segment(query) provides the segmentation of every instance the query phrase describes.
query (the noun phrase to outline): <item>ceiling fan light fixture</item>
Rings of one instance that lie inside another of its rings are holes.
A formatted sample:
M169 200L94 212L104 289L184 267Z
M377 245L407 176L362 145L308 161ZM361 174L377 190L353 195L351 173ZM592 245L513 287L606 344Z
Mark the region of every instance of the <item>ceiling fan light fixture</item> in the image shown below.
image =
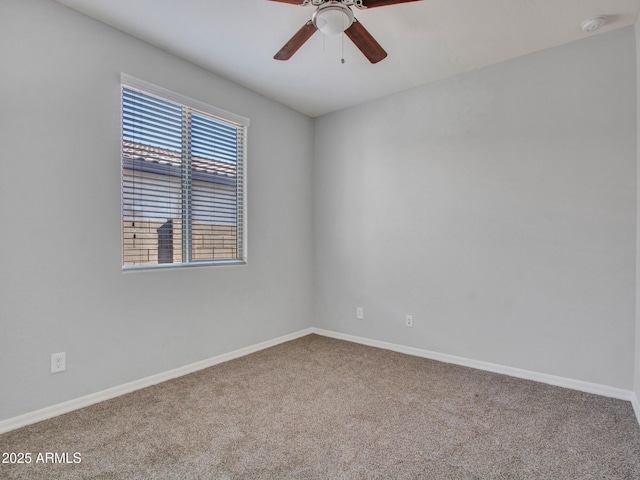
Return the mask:
M350 27L354 21L354 17L353 13L349 7L342 4L328 3L320 6L312 16L312 21L315 27L321 32L326 35L336 35L342 33Z

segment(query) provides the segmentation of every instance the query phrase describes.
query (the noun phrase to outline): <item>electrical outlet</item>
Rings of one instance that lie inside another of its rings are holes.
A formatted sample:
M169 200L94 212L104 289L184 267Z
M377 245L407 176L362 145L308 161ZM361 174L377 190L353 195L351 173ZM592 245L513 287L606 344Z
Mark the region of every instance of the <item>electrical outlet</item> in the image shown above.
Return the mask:
M405 317L405 326L408 327L413 327L413 316L408 314Z
M51 373L56 373L60 372L65 371L66 367L66 363L65 352L51 354Z
M364 318L364 314L363 307L357 307L356 312L356 318L358 319L362 319Z

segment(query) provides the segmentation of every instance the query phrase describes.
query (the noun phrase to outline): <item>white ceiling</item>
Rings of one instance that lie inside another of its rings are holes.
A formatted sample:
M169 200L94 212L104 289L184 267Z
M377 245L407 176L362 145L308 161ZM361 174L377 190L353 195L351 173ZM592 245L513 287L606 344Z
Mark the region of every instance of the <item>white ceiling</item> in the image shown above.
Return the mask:
M356 16L390 55L375 66L370 63L345 36L326 37L318 32L287 62L277 61L272 57L312 15L314 7L303 7L266 0L55 0L66 5L313 117L451 76L632 24L636 21L640 5L640 0L426 0L365 10L354 9ZM607 21L601 29L588 35L579 28L582 21L596 15L607 15ZM340 62L343 47L345 63Z

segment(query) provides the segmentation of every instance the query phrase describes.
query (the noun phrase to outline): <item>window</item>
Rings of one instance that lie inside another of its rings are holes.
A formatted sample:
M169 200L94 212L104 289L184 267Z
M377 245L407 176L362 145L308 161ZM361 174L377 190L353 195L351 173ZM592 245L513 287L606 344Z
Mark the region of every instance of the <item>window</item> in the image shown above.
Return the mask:
M245 200L245 184L244 179L248 120L140 81L123 75L122 86L122 234L123 251L122 264L124 269L157 266L233 263L243 263L246 257Z

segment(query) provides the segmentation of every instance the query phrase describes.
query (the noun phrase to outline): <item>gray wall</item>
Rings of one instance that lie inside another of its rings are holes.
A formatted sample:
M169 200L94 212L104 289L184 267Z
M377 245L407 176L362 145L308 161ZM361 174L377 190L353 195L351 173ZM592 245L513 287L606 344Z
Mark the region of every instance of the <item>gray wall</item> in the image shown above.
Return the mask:
M5 419L296 331L310 326L312 306L311 169L313 123L309 118L48 0L0 1L0 90L2 94L0 116L0 218L2 222L0 293L0 420ZM249 118L248 202L249 262L247 266L186 269L131 273L121 273L119 129L119 77L120 71ZM49 374L50 353L63 351L67 354L67 372L54 375Z
M635 375L634 390L638 401L640 401L640 192L638 192L637 199L638 203L637 208L636 235L636 333L635 337L636 341L635 360ZM637 167L638 185L640 185L640 147L640 108L640 21L635 24L636 44L636 59L637 77L636 100L637 106L636 110L637 116L637 127L638 129L636 137L638 161ZM640 416L640 412L636 413Z
M320 118L316 122L314 177L316 324L322 328L483 361L630 390L633 386L635 330L636 136L636 68L634 28L630 27L510 61ZM405 313L414 314L414 328L403 326ZM355 319L356 305L365 307L365 320Z

